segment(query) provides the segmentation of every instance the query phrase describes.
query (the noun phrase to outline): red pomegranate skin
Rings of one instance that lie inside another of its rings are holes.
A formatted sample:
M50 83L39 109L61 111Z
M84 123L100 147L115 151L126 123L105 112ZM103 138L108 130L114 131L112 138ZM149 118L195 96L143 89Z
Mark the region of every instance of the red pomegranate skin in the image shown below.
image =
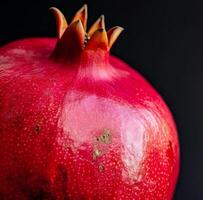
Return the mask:
M171 200L175 187L179 169L179 147L176 128L171 113L158 93L153 88L141 75L119 59L107 54L103 63L98 62L102 55L93 51L88 51L77 65L63 64L49 58L56 43L56 39L46 38L26 39L8 44L0 49L0 200L34 200L38 199L53 200L147 200Z

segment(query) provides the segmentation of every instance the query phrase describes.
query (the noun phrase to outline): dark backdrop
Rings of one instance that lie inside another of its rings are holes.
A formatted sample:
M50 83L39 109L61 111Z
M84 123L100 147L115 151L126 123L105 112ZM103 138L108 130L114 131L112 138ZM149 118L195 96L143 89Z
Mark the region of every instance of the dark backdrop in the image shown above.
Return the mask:
M48 11L49 6L56 6L60 8L70 20L74 13L84 3L88 3L89 9L89 26L101 13L106 15L107 28L114 25L120 25L124 27L125 31L112 49L112 53L119 56L144 75L162 95L172 111L178 126L181 149L181 172L175 195L175 200L203 200L203 147L202 143L203 137L203 104L203 5L203 1L199 0L183 1L179 0L173 1L159 0L161 1L127 0L94 0L90 1L70 0L26 0L28 1L0 0L0 45L23 37L40 36L56 36L54 17Z

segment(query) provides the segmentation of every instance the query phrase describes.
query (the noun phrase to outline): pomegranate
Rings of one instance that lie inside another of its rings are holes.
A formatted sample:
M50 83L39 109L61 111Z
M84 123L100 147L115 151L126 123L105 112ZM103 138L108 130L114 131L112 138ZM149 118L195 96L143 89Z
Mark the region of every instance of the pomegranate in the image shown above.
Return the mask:
M25 39L8 44L0 49L0 200L68 200L95 200L171 200L176 184L179 168L179 147L175 123L169 110L160 96L144 78L125 63L109 53L112 46L123 29L119 27L113 27L109 31L105 30L104 16L100 17L87 32L86 28L87 20L87 7L85 4L75 15L69 26L64 16L57 8L50 8L56 17L58 38L39 38Z

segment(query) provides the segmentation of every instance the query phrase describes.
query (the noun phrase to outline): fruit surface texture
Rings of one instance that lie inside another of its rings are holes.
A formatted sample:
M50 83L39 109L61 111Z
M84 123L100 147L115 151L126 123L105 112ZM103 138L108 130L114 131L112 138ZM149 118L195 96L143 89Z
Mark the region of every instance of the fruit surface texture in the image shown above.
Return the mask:
M86 30L87 18L87 7L85 4L75 15L71 23L67 23L63 14L57 8L50 8L56 17L58 38L29 38L10 43L0 48L0 200L172 200L179 170L179 146L176 127L170 111L160 96L155 90L141 75L120 59L110 54L110 49L123 29L115 26L106 32L103 15L98 19L88 31Z

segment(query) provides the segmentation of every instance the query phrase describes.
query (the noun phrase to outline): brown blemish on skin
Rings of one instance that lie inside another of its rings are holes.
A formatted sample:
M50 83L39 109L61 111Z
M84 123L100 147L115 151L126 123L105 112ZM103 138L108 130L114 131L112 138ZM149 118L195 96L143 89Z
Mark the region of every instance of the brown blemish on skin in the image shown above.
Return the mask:
M37 134L39 134L41 129L41 127L38 123L34 128L34 132Z
M112 142L111 133L109 129L105 129L102 134L103 135L101 135L95 139L98 140L96 141L103 143L108 144Z
M102 162L101 164L100 162L99 166L99 170L100 172L104 172L105 168Z
M96 159L102 155L102 151L98 149L95 149L93 153L93 159Z

